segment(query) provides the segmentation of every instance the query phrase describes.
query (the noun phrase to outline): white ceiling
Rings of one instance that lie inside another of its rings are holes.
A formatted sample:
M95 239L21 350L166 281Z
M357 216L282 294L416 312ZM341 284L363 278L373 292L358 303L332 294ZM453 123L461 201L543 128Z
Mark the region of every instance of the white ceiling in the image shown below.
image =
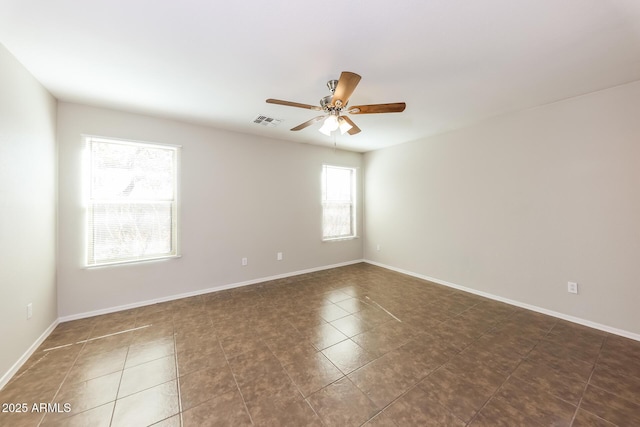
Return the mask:
M363 77L350 101L351 105L406 101L405 113L350 116L363 131L355 136L337 136L337 147L363 152L416 139L472 124L506 112L524 109L640 79L640 0L410 0L390 2L386 0L327 0L320 2L293 0L250 1L66 0L0 0L0 41L57 99L171 118L235 131L306 143L332 145L334 141L318 132L319 123L296 133L289 129L319 114L313 111L264 103L268 97L316 105L328 92L326 80L338 78L342 70L358 73ZM269 128L251 123L259 113L284 120L279 127Z

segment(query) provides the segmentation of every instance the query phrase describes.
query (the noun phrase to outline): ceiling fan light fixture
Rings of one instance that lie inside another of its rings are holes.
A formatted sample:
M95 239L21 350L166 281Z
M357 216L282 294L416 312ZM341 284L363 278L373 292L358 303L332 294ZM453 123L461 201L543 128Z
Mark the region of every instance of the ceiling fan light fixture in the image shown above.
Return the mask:
M328 129L323 125L318 131L327 136L331 136L331 131Z
M338 129L339 125L337 116L333 115L331 115L325 120L324 124L329 130L334 131Z
M328 136L330 136L332 132L338 129L339 127L338 118L334 115L329 115L325 120L322 127L318 130L322 133Z
M341 132L342 136L354 127L343 118L340 118L339 121L339 128Z

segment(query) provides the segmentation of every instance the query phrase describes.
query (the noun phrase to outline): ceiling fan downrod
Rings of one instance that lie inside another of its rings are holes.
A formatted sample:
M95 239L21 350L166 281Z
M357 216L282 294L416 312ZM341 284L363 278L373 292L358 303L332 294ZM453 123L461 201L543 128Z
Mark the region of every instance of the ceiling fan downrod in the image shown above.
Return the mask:
M327 86L330 90L331 94L320 99L320 104L323 110L327 112L335 111L337 106L332 105L333 94L334 94L339 81L334 79L327 82Z

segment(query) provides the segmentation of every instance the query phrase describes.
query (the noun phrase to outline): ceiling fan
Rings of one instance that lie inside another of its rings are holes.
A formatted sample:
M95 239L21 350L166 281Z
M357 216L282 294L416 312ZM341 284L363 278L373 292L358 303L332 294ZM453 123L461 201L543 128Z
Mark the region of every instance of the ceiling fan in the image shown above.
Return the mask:
M352 72L343 71L339 80L331 80L326 83L332 94L324 97L320 100L320 106L299 103L275 99L266 99L267 103L289 106L325 112L324 114L311 119L291 129L291 131L298 131L324 119L324 123L319 131L328 136L339 128L342 134L346 133L353 135L361 131L350 118L342 113L357 114L392 113L404 111L406 106L405 102L395 103L360 105L351 107L347 106L350 98L362 76Z

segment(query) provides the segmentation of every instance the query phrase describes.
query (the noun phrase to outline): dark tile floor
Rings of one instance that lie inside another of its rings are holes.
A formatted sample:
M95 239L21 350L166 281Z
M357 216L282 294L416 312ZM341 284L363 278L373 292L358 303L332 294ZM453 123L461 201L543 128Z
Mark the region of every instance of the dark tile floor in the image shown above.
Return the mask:
M0 413L0 425L7 426L111 426L232 426L253 425L276 426L408 426L412 425L491 426L640 426L640 343L368 265L360 264L60 324L0 393L1 403L27 403L30 413ZM33 403L60 403L58 411L32 412Z

